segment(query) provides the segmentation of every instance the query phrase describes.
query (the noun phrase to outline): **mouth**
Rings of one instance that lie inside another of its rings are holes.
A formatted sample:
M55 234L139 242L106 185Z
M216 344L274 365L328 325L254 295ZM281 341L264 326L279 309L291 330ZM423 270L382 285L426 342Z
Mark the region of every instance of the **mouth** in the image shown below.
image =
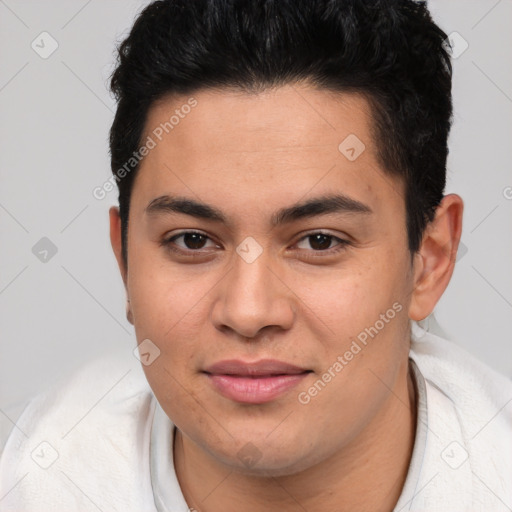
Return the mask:
M207 368L204 372L213 388L223 396L236 402L250 404L262 404L273 400L283 395L299 384L312 371L289 364L281 361L266 359L253 362L246 362L238 360L221 361Z

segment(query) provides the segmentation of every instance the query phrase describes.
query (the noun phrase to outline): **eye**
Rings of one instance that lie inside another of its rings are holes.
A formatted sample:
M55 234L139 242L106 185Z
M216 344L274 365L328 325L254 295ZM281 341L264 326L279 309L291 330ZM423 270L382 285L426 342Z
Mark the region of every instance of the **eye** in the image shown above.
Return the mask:
M176 252L199 252L200 249L205 249L218 247L208 236L202 233L194 231L189 231L180 233L168 238L164 239L161 244Z
M332 253L343 249L349 242L329 234L321 232L317 232L309 234L304 237L297 243L296 247L302 250L312 250L316 252L327 252Z

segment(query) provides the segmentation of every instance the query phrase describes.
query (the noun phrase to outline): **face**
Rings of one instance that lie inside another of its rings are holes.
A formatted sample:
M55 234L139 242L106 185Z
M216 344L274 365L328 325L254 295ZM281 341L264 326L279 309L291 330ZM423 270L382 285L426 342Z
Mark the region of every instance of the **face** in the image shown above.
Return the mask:
M188 97L167 97L150 109L143 141L149 137L156 143L142 161L131 194L128 239L128 268L125 280L138 343L144 342L156 359L143 368L158 401L189 443L215 460L240 470L273 474L291 474L325 460L349 445L381 411L406 366L409 348L408 311L413 284L413 268L407 246L405 201L402 183L384 174L371 130L371 113L366 99L354 93L334 94L303 85L292 85L254 95L239 92L205 90ZM178 115L167 132L161 128L178 111Z

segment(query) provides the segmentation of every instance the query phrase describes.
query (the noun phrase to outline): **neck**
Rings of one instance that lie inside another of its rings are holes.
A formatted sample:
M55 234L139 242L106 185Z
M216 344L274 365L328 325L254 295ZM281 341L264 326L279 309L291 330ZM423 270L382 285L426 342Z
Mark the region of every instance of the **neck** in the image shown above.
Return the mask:
M407 361L394 389L390 389L388 399L374 419L350 444L327 459L299 473L280 477L250 476L239 473L215 460L177 430L174 448L174 454L176 473L184 496L190 508L199 512L251 512L292 510L314 512L337 510L391 512L399 499L406 477L413 449L416 425L416 391Z

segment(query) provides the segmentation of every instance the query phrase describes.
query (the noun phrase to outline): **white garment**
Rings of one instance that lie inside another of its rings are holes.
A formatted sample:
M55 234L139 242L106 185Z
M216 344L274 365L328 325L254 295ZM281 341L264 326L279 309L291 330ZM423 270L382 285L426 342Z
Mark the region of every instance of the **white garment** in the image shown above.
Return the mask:
M173 425L156 402L138 362L131 353L124 357L106 358L86 366L63 385L56 387L32 400L13 429L0 460L0 512L120 511L125 512L189 512L178 483L172 462ZM424 331L414 323L410 356L418 394L418 420L414 449L404 489L394 511L441 512L499 512L512 510L512 382L487 367L453 343Z

